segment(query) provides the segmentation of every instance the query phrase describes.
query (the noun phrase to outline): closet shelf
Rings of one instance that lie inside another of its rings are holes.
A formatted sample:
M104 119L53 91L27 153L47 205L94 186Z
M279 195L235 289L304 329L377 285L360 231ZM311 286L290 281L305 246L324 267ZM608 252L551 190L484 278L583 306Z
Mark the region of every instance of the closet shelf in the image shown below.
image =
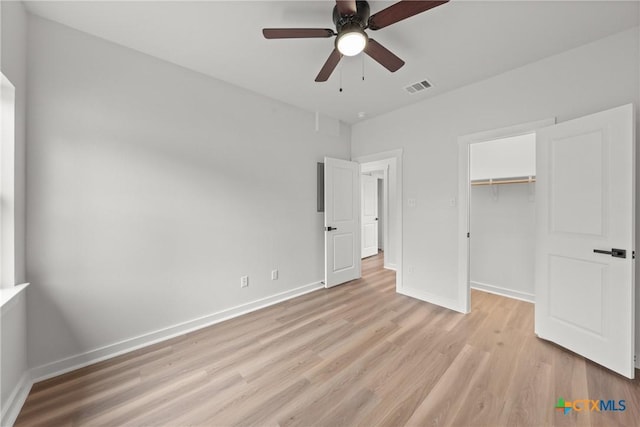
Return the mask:
M477 180L471 181L471 186L487 185L510 184L528 183L532 183L536 181L535 175L530 177L517 177L509 178L493 179Z

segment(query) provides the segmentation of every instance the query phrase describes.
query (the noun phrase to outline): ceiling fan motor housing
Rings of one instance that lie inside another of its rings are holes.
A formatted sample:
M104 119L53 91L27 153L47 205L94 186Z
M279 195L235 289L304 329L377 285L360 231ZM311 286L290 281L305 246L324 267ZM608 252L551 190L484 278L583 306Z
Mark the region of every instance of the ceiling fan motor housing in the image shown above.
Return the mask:
M336 30L338 34L344 31L352 30L359 27L360 31L366 28L370 15L370 8L368 2L363 0L358 0L356 3L356 14L341 16L336 5L333 9L333 21L336 26Z

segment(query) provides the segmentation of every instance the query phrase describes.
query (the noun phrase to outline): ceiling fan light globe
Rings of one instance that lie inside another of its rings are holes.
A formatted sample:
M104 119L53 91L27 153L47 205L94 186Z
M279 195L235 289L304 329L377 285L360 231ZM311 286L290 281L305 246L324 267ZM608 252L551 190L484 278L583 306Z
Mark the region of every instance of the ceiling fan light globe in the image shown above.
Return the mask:
M354 56L362 52L366 46L367 38L363 31L350 31L339 35L336 41L337 48L340 53L346 56Z

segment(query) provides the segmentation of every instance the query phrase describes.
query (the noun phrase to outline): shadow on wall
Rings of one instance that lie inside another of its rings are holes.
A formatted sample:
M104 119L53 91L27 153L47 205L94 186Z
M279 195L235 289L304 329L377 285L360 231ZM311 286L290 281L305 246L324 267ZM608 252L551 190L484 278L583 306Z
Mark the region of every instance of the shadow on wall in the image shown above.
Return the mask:
M43 347L52 350L56 348L64 348L73 349L82 348L82 338L77 330L74 329L74 323L67 318L62 310L60 305L54 296L47 293L47 288L37 285L41 282L36 278L26 291L28 307L38 307L38 312L30 311L30 318L35 320L38 325L44 325L37 330L29 329L30 336L30 339L36 339L43 344ZM28 354L28 367L34 367L33 355ZM56 360L68 355L59 354L58 357L54 357L50 360ZM64 298L63 294L58 296L58 298ZM72 293L71 288L68 292ZM35 381L39 378L33 378Z

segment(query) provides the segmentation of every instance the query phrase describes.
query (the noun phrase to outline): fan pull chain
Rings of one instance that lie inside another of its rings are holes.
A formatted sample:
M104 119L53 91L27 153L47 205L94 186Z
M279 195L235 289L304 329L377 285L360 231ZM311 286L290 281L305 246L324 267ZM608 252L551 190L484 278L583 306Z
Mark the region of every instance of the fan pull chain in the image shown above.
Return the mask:
M362 81L366 80L365 79L365 59L363 53L362 56Z
M342 82L343 72L343 68L341 64L340 67L340 83L339 92L343 92L343 86Z

